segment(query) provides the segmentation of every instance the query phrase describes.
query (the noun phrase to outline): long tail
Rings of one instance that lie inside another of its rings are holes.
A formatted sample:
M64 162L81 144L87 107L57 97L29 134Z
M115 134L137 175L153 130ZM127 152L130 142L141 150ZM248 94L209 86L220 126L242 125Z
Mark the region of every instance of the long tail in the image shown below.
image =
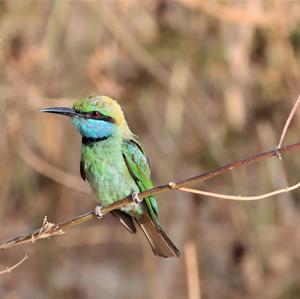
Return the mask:
M155 225L155 224L150 215L146 213L144 213L141 217L137 218L135 218L137 222L140 226L148 240L150 244L155 255L157 255L163 257L172 257L176 256L178 257L180 256L180 252L168 237L161 227L159 226L161 225Z

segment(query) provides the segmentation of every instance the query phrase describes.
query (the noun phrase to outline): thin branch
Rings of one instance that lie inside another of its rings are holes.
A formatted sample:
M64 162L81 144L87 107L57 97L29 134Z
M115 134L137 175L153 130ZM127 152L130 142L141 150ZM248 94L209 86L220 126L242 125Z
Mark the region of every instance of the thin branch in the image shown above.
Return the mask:
M87 213L71 219L57 224L52 223L48 222L46 216L44 219L43 224L40 228L28 233L15 237L4 242L0 246L0 251L14 246L18 244L33 243L41 239L49 238L53 236L65 234L64 233L63 229L66 228L77 225L84 222L89 221L96 217L93 210L92 212Z
M7 274L5 273L9 273L15 269L19 266L26 260L28 259L28 257L26 254L19 262L14 265L10 267L7 267L6 270L0 271L0 275Z
M216 169L190 178L183 180L155 187L149 190L138 193L141 199L146 197L164 192L168 190L175 190L199 182L204 181L225 173L234 169L260 161L270 157L289 152L300 148L300 142L295 144L289 145L281 148L258 154L245 159L226 164L226 165ZM46 218L44 221L42 227L32 232L15 237L0 244L0 251L14 246L18 244L22 244L36 241L42 239L49 238L53 236L60 235L64 233L63 229L65 229L91 220L96 218L95 211L90 211L90 212L57 224L49 223ZM131 194L129 196L117 201L112 204L102 208L101 213L105 215L115 209L118 209L132 202Z
M167 185L163 185L144 192L139 195L143 194L147 191L147 196L159 193L165 191L166 188L177 189L195 183L204 181L225 173L233 169L252 164L273 156L277 156L279 154L283 154L300 148L300 143L296 143L291 145L285 146L279 149L272 150L254 155L247 158L229 163L221 167L216 169L196 176L180 181L174 183L174 186L172 183Z
M205 191L182 187L177 189L178 190L185 192L197 194L216 198L232 200L245 201L250 201L264 199L276 195L289 192L296 189L300 187L300 181L296 184L292 185L292 186L280 189L267 193L255 196L244 196L238 195L238 196L215 193Z
M201 299L200 279L198 267L199 267L198 262L197 253L195 243L194 241L190 241L185 245L184 252L185 260L187 277L188 291L189 295L189 299Z
M280 140L277 146L278 149L282 148L281 147L285 136L288 128L291 122L292 118L293 118L298 107L300 103L300 93L292 109L286 122L281 135Z

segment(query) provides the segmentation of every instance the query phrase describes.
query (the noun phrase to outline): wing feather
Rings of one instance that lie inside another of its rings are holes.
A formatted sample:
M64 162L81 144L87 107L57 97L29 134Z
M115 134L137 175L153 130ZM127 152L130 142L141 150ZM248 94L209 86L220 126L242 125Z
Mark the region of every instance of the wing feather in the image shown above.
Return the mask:
M144 191L153 187L153 185L150 177L151 173L150 165L148 160L140 144L135 140L126 140L123 144L123 156L130 173L134 179L140 190L140 191ZM156 200L154 196L150 196L144 199L150 212L152 218L157 224L157 215L158 209Z
M86 180L86 173L85 169L84 162L83 158L81 156L80 167L80 173L83 180Z

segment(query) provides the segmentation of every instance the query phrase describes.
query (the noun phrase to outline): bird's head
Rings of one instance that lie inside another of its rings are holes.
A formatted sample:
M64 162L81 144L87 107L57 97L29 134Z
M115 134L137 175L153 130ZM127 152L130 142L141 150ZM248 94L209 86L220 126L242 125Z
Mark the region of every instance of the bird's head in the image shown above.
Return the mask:
M45 108L40 111L42 112L55 113L71 117L73 123L83 137L99 139L118 135L124 138L130 138L132 134L128 126L121 108L119 104L114 100L106 96L91 96L82 98L76 102L74 104L72 108L56 107Z

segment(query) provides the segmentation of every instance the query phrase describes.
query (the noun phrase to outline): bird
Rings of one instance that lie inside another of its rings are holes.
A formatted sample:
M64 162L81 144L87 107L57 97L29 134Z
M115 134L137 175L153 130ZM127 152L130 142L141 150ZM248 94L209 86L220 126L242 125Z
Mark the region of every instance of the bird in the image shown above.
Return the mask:
M93 95L81 98L74 103L72 107L50 107L42 109L40 112L53 113L70 117L73 124L82 137L80 169L81 178L89 183L98 203L94 213L101 219L102 215L101 208L107 206L122 198L132 195L133 201L125 206L110 212L132 233L136 233L136 224L138 224L145 235L152 249L154 255L162 257L180 257L180 252L169 238L162 228L158 220L158 206L155 196L148 196L143 200L139 200L138 193L153 188L150 164L145 152L136 135L132 133L126 121L121 107L116 100L106 96Z

